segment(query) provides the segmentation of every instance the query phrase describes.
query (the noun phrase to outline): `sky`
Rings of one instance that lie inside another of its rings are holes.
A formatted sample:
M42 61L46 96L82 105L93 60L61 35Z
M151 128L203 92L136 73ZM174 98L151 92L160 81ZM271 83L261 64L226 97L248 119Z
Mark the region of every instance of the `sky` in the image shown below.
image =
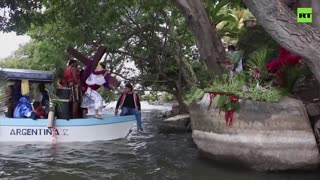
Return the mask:
M13 52L19 48L19 44L20 45L27 43L31 38L28 36L17 36L15 32L9 33L5 33L0 32L0 59L6 58L7 57L14 53Z

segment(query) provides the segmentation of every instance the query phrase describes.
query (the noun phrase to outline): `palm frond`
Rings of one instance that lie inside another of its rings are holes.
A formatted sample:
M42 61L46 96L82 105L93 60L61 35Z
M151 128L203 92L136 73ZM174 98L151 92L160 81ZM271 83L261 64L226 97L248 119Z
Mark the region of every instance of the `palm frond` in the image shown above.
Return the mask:
M233 52L226 52L226 56L231 62L232 63L234 64L239 63L240 59L241 60L243 56L243 51L235 51Z
M255 51L249 55L249 60L247 62L248 67L252 69L255 68L259 68L261 70L265 69L267 63L269 59L270 53L271 55L272 50L268 49L270 48L263 47Z

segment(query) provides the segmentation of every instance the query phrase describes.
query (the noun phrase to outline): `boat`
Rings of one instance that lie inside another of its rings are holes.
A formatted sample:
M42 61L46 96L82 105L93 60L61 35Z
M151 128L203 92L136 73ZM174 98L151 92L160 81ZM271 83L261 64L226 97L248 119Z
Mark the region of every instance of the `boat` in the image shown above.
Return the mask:
M97 119L90 115L85 118L73 119L64 119L55 117L53 121L46 119L40 119L34 120L30 118L16 118L0 117L0 142L68 142L82 142L101 141L105 141L126 138L130 132L136 121L135 115L123 116L116 116L112 114L102 114L102 119ZM49 71L28 70L22 69L16 69L0 68L0 77L6 81L27 80L34 83L44 82L45 83L54 83L54 76L53 72Z

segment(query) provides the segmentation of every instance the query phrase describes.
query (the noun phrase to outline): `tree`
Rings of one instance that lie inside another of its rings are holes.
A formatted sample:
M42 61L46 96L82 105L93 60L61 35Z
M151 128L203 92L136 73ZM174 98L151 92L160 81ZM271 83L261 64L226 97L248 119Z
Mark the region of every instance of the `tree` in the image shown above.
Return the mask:
M270 0L244 0L245 3L250 10L267 32L282 46L287 49L295 53L300 55L305 58L305 62L314 74L319 83L320 81L320 60L319 62L320 56L320 31L314 28L307 24L298 24L296 21L295 14L283 3L278 1Z
M192 33L195 39L195 41L199 50L201 58L205 61L208 67L209 71L219 74L223 71L222 63L225 59L225 51L220 38L215 27L212 24L210 20L204 5L201 0L176 0L177 7L179 8L181 12L184 16L189 29Z
M22 46L20 46L18 50L11 56L2 60L0 63L1 67L12 68L30 69L39 70L54 70L60 68L65 67L67 62L67 58L64 53L56 53L59 52L64 51L64 50L53 44L47 41L32 40L32 41Z

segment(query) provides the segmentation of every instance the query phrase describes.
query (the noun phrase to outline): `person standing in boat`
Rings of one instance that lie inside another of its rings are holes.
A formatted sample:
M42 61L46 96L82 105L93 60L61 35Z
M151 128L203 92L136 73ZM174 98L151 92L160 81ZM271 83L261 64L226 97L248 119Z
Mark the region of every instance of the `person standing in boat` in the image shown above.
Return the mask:
M125 85L125 88L122 94L117 102L115 111L115 115L118 115L118 109L122 109L121 110L120 116L133 115L137 116L136 117L138 129L139 131L143 131L142 127L141 116L141 106L138 94L137 93L133 91L133 88L131 84L129 83Z
M93 85L99 85L104 87L109 90L110 90L114 89L118 91L117 87L118 88L120 84L115 78L112 78L110 72L106 69L106 65L102 63L99 63L94 72L93 71L85 81L86 84L90 86Z
M85 118L88 111L88 108L92 108L91 107L95 109L95 118L100 119L102 119L101 115L99 113L101 110L103 106L103 99L100 94L96 91L100 86L98 85L94 85L90 86L83 82L82 85L83 98L82 99L81 105L83 116ZM81 76L82 76L83 71L80 72Z
M64 69L61 69L59 68L56 73L57 83L56 81L56 86L57 88L62 89L67 88L67 82L64 77Z
M80 71L78 67L78 62L74 60L70 60L67 67L64 72L64 77L67 83L67 86L72 89L71 90L70 100L72 104L72 118L78 118L79 116L79 110L81 99L81 92L80 75Z

